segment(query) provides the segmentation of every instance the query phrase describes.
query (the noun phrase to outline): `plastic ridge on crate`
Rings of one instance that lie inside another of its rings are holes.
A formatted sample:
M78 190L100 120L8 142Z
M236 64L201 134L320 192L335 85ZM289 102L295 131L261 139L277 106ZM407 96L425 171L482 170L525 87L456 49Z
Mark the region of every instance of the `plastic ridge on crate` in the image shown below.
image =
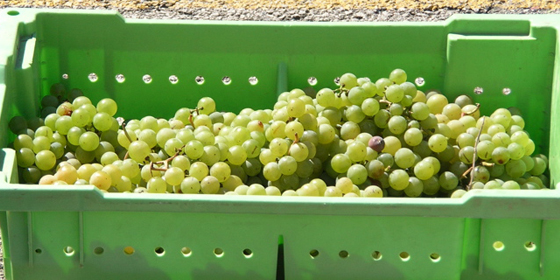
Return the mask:
M560 274L560 194L556 191L470 191L462 199L396 198L370 199L345 199L314 197L259 197L199 195L104 194L92 186L35 186L19 184L14 150L2 148L0 158L0 222L7 279L313 279L557 279ZM189 106L205 95L213 97L221 110L238 111L243 108L271 108L279 92L298 87L332 87L334 78L347 71L361 76L380 77L398 67L406 70L410 80L420 76L425 82L421 89L437 88L450 97L467 93L483 105L481 113L490 114L495 107L522 107L528 130L537 145L536 152L549 155L551 187L560 180L559 73L558 34L560 15L460 15L437 23L295 23L144 20L125 20L117 12L68 10L0 9L0 146L5 148L13 138L6 125L14 115L37 116L41 97L48 94L50 85L60 82L70 88L79 87L94 101L109 96L122 105L117 114L127 119L147 115L168 118L180 107ZM472 93L477 87L483 90L481 94Z

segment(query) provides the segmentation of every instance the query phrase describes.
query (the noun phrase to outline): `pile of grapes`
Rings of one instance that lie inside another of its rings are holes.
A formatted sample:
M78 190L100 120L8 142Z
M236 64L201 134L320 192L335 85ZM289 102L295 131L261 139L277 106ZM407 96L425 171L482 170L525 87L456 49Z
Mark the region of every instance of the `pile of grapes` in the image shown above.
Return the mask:
M307 196L350 197L460 197L470 189L545 189L550 182L544 174L548 163L545 155L532 156L536 146L524 129L525 123L517 108L497 109L489 116L481 116L478 105L469 96L461 95L452 103L443 95L435 91L424 93L411 83L402 69L395 69L389 76L373 82L368 78L358 78L350 73L343 74L336 89L325 88L309 94L300 89L282 93L272 110L243 109L239 114L216 111L216 104L211 97L201 98L195 108L180 108L170 120L147 116L141 119L125 120L116 116L118 104L107 97L95 105L78 88L67 92L61 84L52 85L50 94L42 99L42 117L29 120L17 115L9 123L10 130L18 135L12 145L17 152L20 180L30 184L51 185L92 185L109 192Z

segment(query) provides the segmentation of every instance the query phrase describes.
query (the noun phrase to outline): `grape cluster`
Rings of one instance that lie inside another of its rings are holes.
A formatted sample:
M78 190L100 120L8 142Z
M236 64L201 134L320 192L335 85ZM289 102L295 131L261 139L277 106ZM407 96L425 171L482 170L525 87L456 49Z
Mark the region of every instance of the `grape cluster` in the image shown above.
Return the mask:
M411 197L460 197L469 189L545 189L549 182L545 174L548 162L545 155L532 156L536 146L524 129L525 123L517 108L497 109L489 116L480 116L479 106L469 97L463 94L450 103L447 97L435 91L424 93L408 82L406 72L396 68L389 76L374 81L347 73L340 77L339 87L311 92L296 89L280 94L272 109L258 110L247 108L238 113L216 111L216 102L210 97L201 98L194 108L180 108L170 120L150 116L126 121L115 117L118 103L108 98L101 100L95 105L77 89L67 92L61 84L52 85L51 93L42 99L42 118L25 119L16 115L9 123L10 129L18 135L13 143L22 180L30 184L79 185L93 185L104 191L110 192L301 196L360 197L406 196Z

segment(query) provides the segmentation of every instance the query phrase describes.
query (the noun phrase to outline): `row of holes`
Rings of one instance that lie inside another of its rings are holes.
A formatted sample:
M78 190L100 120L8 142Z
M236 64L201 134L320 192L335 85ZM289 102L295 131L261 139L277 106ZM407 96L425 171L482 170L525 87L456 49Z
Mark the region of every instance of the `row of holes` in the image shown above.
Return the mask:
M497 241L493 243L493 248L497 251L502 251L505 247L502 241ZM528 251L533 251L537 248L534 242L529 241L524 244L525 249ZM381 260L382 256L381 252L375 250L371 255L373 259L377 261ZM434 262L438 262L441 260L441 256L437 253L433 253L428 257ZM407 252L401 252L399 255L402 261L406 261L410 260L410 254ZM319 255L319 251L315 249L312 249L309 254L312 259L316 259ZM338 253L340 258L346 258L350 255L347 250L342 250Z
M505 248L505 246L503 242L501 241L495 241L492 246L497 251L503 251ZM536 249L536 245L535 243L531 241L528 241L524 243L524 248L528 251L533 251Z
M315 86L318 82L316 77L311 76L307 79L308 85ZM92 82L96 82L99 78L96 73L90 73L87 78ZM258 82L257 76L252 76L248 78L248 82L252 85L256 85ZM122 83L125 81L125 76L122 74L116 74L115 78L117 82ZM205 78L202 76L195 76L195 82L200 85L204 84ZM143 81L147 84L151 83L152 79L151 75L147 74L142 77ZM415 79L416 86L424 86L424 80L421 76ZM221 80L225 85L229 85L232 80L229 76L224 76ZM179 80L176 75L171 75L169 78L170 83L177 84ZM340 77L336 77L333 82L337 85L340 85ZM69 74L65 73L61 75L63 79L69 79Z
M92 82L96 82L98 79L97 73L90 73L87 78ZM318 81L316 77L309 77L307 80L310 86L315 86ZM425 81L421 76L415 79L416 86L424 86ZM248 78L249 84L254 85L258 84L258 80L256 76L252 76ZM119 74L115 76L116 82L122 83L125 81L125 77L123 74ZM148 73L141 78L147 84L152 83L152 78ZM172 75L168 78L171 84L177 84L179 80L176 75ZM231 84L231 78L225 75L221 80L224 85L228 85ZM202 76L195 77L195 82L200 85L204 84L205 78ZM479 95L483 93L483 88L479 87L474 88L474 93ZM511 88L503 88L501 92L505 95L511 94ZM336 85L339 85L340 77L335 77L334 81ZM68 79L69 75L65 73L62 76L63 79Z
M372 258L376 261L378 261L382 259L382 253L378 251L374 251L371 255ZM399 255L402 261L406 261L410 260L410 254L407 252L401 252ZM429 257L434 262L438 262L442 259L440 255L436 253L432 253ZM347 258L350 256L349 252L345 250L341 250L339 253L339 257L343 259ZM309 256L313 259L317 258L319 255L319 251L314 249L310 251Z
M75 252L74 248L70 246L63 247L63 252L68 256L72 256ZM181 248L181 253L186 257L192 256L192 249L186 247ZM131 255L135 253L135 248L128 246L123 249L124 255ZM162 257L165 253L164 247L156 247L154 251L156 255ZM246 258L250 258L254 255L251 249L243 249L242 253ZM224 251L220 248L215 248L213 251L216 257L221 257L224 255ZM94 250L94 254L101 255L105 252L103 247L96 247ZM42 254L42 249L38 248L35 250L36 254Z

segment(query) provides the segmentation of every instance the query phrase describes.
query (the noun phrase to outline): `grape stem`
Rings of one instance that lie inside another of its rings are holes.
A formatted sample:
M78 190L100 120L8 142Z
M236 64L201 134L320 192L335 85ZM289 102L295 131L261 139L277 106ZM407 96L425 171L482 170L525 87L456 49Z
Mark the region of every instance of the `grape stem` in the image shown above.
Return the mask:
M126 121L123 120L121 124L122 128L123 131L125 135L129 141L129 142L133 142L128 133L126 129L125 130ZM127 153L126 155L128 155L128 151ZM125 155L125 160L126 158L126 157Z
M172 156L162 161L158 161L154 163L155 162L150 162L150 170L161 171L167 171L169 168L169 163L179 155L186 146L186 144L176 150L176 153ZM163 165L163 168L159 168L154 167L154 164Z
M298 143L299 141L299 137L297 133L295 133L294 135L294 139L295 138L293 142L290 146L290 148L294 145ZM287 154L290 155L290 150L289 148Z
M473 183L474 177L474 172L476 161L477 150L478 142L479 144L481 134L484 127L485 119L487 117L483 116L481 126L479 131L475 142L473 155L472 166L468 169L470 169L470 181L468 185L467 186L467 191L471 189ZM480 106L480 104L477 104L477 110Z
M480 104L481 103L476 103L476 109L475 107L472 111L468 112L464 112L463 111L462 116L471 115L477 112L478 110L479 112Z

